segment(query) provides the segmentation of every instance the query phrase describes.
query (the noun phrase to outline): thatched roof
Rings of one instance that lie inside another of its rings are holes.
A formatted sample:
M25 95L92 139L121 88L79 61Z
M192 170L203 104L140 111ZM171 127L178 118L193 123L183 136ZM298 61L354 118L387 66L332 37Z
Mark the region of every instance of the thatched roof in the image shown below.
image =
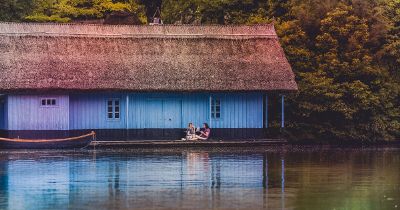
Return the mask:
M132 91L290 91L297 90L294 75L281 47L274 29L273 25L243 26L200 26L178 25L146 26L115 26L93 25L55 24L0 23L0 92L8 92L38 90L76 90L101 91L105 90Z

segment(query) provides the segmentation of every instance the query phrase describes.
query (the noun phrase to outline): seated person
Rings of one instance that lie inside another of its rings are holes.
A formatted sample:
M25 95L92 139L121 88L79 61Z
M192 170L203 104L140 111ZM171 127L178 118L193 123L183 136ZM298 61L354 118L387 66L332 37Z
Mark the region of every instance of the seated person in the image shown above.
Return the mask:
M185 132L186 135L184 139L183 137L182 140L190 140L194 139L196 135L195 134L195 126L194 128L193 123L190 122L188 125L188 127Z
M207 140L209 138L211 130L210 129L208 124L206 123L203 124L203 129L200 133L200 135L196 135L194 140Z

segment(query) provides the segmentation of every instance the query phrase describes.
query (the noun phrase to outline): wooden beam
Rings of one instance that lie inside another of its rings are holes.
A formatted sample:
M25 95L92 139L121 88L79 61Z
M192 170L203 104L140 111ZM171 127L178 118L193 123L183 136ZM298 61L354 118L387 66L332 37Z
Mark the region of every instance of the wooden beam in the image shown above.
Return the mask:
M284 95L282 95L281 98L281 127L284 128L285 126L285 119L284 110L285 112L284 107Z

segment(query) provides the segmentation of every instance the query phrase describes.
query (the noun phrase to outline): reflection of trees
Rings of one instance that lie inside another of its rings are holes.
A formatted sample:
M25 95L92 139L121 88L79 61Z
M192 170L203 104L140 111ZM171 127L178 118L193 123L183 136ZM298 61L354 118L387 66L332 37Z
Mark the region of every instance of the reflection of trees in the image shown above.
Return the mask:
M288 179L287 185L298 185L299 190L294 205L300 208L315 209L320 209L322 205L326 209L393 209L394 203L386 200L387 197L398 198L399 190L392 186L399 186L400 182L400 178L399 155L389 150L381 151L371 150L350 150L338 150L334 152L323 150L316 152L312 152L306 155L302 154L295 154L290 156L290 165L291 171L296 172L287 175Z

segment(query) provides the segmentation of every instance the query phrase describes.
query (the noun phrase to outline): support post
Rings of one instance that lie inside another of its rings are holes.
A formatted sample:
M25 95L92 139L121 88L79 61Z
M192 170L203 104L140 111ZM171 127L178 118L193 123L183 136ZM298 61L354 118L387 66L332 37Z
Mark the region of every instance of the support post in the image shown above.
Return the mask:
M285 126L284 122L285 122L284 107L284 95L282 95L281 98L281 127L284 128Z
M210 94L209 99L209 126L212 127L212 97Z
M268 128L269 127L268 112L268 94L265 94L265 128Z
M129 95L127 92L126 97L126 116L125 114L126 118L126 128L128 131L129 127Z

